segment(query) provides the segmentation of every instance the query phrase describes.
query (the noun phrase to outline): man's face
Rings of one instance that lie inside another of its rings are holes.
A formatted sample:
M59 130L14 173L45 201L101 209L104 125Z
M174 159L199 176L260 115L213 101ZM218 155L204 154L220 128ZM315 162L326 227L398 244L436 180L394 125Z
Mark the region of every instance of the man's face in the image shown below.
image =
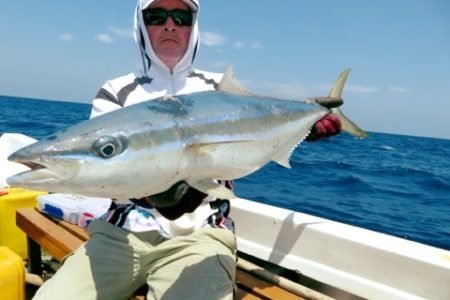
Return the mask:
M171 69L179 62L186 52L188 45L192 28L192 26L181 26L175 22L173 18L169 16L164 24L152 25L146 25L146 27L150 41L154 51L159 58ZM159 0L146 9L163 9L167 11L172 11L176 9L182 9L180 10L190 11L189 6L180 0Z

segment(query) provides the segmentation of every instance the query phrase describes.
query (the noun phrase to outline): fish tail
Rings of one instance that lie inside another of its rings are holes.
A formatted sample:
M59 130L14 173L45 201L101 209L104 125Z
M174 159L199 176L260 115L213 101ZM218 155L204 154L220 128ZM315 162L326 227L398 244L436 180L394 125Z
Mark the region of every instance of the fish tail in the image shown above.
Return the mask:
M365 138L369 135L364 131L357 125L347 117L344 114L340 108L336 106L337 107L330 107L331 112L336 115L337 115L341 122L342 130L350 134L360 138ZM341 104L343 103L342 98L342 92L346 81L351 69L347 68L339 75L335 83L331 89L327 98L332 99L341 99Z

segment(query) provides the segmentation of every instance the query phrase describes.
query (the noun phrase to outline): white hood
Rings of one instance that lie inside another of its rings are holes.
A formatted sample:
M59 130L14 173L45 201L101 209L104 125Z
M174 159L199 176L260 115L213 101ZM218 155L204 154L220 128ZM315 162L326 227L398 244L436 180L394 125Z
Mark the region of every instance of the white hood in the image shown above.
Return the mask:
M147 77L154 78L157 73L162 72L169 73L170 69L157 57L150 43L144 22L143 23L142 11L150 5L159 0L139 0L136 9L134 17L134 36L138 51L138 73ZM186 52L184 56L172 70L173 74L188 72L190 71L193 62L197 54L199 45L198 15L199 11L199 5L198 0L182 0L195 12L189 44Z

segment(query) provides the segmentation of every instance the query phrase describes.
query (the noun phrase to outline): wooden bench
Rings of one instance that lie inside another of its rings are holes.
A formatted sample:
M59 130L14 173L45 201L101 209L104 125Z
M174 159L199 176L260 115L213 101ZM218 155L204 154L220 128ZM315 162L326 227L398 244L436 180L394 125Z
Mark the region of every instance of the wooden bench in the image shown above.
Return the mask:
M17 210L16 217L16 224L27 234L28 247L29 271L34 274L42 274L41 247L47 250L56 260L60 261L67 255L76 249L89 238L86 230L70 223L52 218L40 212L33 208L22 208ZM236 282L238 291L238 299L250 300L255 299L282 299L286 300L293 299L323 299L312 292L313 297L304 297L310 295L307 289L305 294L300 285L300 290L295 288L289 290L273 283L280 282L280 277L274 274L268 276L259 276L258 272L268 272L257 267L255 268L257 272L253 272L251 263L245 262L240 257L237 265ZM274 280L270 280L272 275L277 278Z

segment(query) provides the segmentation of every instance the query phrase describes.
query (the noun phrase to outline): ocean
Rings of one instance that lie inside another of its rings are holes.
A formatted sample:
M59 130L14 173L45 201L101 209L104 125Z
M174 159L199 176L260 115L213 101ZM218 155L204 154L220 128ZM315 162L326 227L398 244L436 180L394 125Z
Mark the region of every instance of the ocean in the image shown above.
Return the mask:
M369 138L362 140L343 134L313 143L304 142L295 150L291 159L292 170L271 163L256 173L236 181L236 194L241 197L365 228L441 248L450 250L450 140L371 132ZM89 118L90 104L0 96L2 111L0 115L0 134L7 132L22 133L38 139Z

